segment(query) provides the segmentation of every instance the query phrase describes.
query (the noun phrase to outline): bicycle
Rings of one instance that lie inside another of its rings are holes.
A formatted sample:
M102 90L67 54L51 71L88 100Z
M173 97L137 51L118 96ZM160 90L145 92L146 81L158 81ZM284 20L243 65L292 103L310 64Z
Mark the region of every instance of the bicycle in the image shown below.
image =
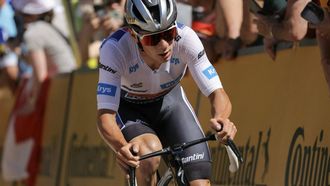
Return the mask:
M146 159L157 156L166 155L170 155L171 159L171 165L164 174L158 181L157 186L167 186L174 177L178 186L185 186L189 183L184 176L183 171L183 165L182 161L179 156L180 152L189 147L203 142L210 141L217 141L217 134L212 134L202 138L180 144L176 144L148 154L143 155L139 159L140 161ZM236 172L239 168L239 163L243 163L243 159L240 153L232 139L228 139L225 146L229 159L230 164L229 167L229 172ZM137 186L136 181L135 172L135 168L131 167L130 169L129 182L129 186Z

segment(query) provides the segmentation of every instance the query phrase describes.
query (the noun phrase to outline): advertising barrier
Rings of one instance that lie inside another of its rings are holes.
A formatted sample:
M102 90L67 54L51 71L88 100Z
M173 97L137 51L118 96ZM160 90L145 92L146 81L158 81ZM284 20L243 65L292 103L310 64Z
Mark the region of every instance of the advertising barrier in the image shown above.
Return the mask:
M58 186L58 180L61 167L62 157L63 150L62 149L64 136L63 136L67 118L68 118L67 113L67 104L70 100L71 74L66 74L57 77L52 80L52 85L49 91L46 108L47 112L45 113L43 130L42 141L42 151L38 177L37 178L37 185Z
M282 185L286 186L301 185L329 185L330 155L329 157L330 137L330 98L321 65L317 47L304 47L294 50L286 50L279 52L277 60L273 63L266 54L254 54L240 57L234 62L220 62L216 67L226 90L232 102L233 108L231 119L237 126L238 132L235 140L239 147L244 158L244 162L236 174L229 174L228 169L228 162L224 149L216 144L211 145L213 160L213 170L212 183L216 185L264 185L273 186ZM207 123L209 116L209 105L207 99L202 99L199 118L203 123Z
M61 185L82 186L87 186L96 185L100 186L119 185L125 185L124 175L119 169L116 164L115 155L103 141L97 131L96 122L97 124L96 101L96 88L98 77L97 71L90 71L75 74L72 84L72 88L71 99L68 113L69 117L65 134L66 135L64 149L61 176Z
M316 46L278 51L277 61L271 61L267 55L263 53L244 55L233 61L219 61L215 66L224 87L231 100L233 108L231 116L231 120L236 124L238 131L235 141L243 156L244 162L237 173L233 174L228 171L228 160L226 152L222 146L215 142L210 143L211 152L213 160L212 185L241 185L258 186L329 185L330 157L329 153L330 141L330 98L320 62L318 50ZM42 144L42 160L37 181L38 186L47 185L62 186L69 185L74 186L107 185L127 185L122 171L116 166L115 155L103 141L97 131L96 89L98 74L96 70L86 72L78 71L72 74L56 77L52 83L47 104ZM208 99L200 93L190 74L181 81L186 94L197 114L205 132L209 131L210 107ZM4 125L0 125L0 140L2 144L5 129ZM0 106L1 115L4 107ZM3 183L0 178L0 185L7 185Z

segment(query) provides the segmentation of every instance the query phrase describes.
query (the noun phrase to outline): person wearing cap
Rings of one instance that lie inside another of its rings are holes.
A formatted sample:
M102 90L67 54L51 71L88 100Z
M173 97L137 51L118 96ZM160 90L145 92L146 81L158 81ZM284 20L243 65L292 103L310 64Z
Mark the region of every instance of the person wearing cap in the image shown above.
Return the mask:
M270 56L274 61L276 57L276 46L279 41L299 41L304 38L307 32L307 22L300 15L301 12L306 5L310 0L265 0L263 10L257 14L257 18L256 22L258 27L259 34L264 35L264 46L265 50Z
M13 7L22 15L24 23L25 30L23 35L24 53L28 62L33 68L33 76L34 80L33 89L31 96L31 100L36 100L42 82L46 79L51 78L60 73L67 73L73 71L76 67L76 62L69 44L64 35L52 24L53 14L53 10L55 6L55 2L52 0L13 0ZM33 110L34 106L34 102L31 102L31 105L25 105L30 108L26 110Z
M99 71L99 77L97 89L98 129L100 134L116 154L117 162L127 175L130 166L137 167L137 179L138 185L156 185L157 178L156 171L160 162L160 157L148 159L143 161L138 161L139 156L158 150L165 146L189 141L203 137L204 135L197 118L185 95L184 90L179 83L188 69L203 94L209 98L211 107L210 129L217 131L219 141L225 143L227 138L233 138L238 130L229 118L231 111L231 103L222 85L216 70L209 61L199 37L191 28L176 22L177 10L175 0L126 0L125 16L128 26L120 29L104 40L100 48ZM210 185L211 171L211 155L207 143L201 143L183 151L180 155L181 159L200 154L199 158L183 162L184 174L191 186L200 185Z

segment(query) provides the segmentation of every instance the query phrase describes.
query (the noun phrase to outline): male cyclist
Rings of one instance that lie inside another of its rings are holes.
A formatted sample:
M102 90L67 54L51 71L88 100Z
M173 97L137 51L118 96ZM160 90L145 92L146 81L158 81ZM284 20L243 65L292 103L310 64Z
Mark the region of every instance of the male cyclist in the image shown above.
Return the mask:
M125 9L126 13L125 17L129 28L123 28L110 35L103 43L100 49L99 80L97 90L97 97L99 118L98 127L100 134L104 139L117 154L117 162L127 175L129 166L137 167L137 177L138 185L156 185L156 172L161 158L154 158L138 162L138 156L158 150L163 146L190 141L205 136L179 82L183 77L187 66L199 88L210 99L212 116L210 124L211 128L218 132L219 140L224 143L227 138L234 138L237 130L235 126L228 118L231 112L231 103L223 88L216 71L207 58L199 38L192 29L176 22L177 12L175 0L127 0ZM206 142L186 149L180 156L185 159L184 164L184 174L190 185L210 185L211 167L211 156Z

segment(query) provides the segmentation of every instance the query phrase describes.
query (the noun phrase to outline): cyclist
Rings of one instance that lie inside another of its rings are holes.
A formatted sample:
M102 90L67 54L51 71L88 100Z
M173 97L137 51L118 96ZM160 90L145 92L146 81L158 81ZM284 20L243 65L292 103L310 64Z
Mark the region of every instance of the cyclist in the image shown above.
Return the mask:
M211 128L218 132L219 140L224 143L227 138L234 138L237 131L235 126L229 119L231 111L231 103L223 88L215 68L211 64L206 55L202 44L196 33L190 28L176 22L177 12L175 0L127 0L125 8L128 27L120 29L104 40L100 48L99 79L97 90L98 124L98 129L102 137L116 153L118 165L128 174L129 166L137 167L137 180L139 185L156 185L156 172L161 158L154 158L139 162L137 156L158 150L165 146L188 141L203 137L204 134L179 82L183 77L187 67L202 93L210 99L212 116L210 124ZM184 165L184 174L190 185L209 185L211 173L211 159L207 142L186 149L181 155Z

